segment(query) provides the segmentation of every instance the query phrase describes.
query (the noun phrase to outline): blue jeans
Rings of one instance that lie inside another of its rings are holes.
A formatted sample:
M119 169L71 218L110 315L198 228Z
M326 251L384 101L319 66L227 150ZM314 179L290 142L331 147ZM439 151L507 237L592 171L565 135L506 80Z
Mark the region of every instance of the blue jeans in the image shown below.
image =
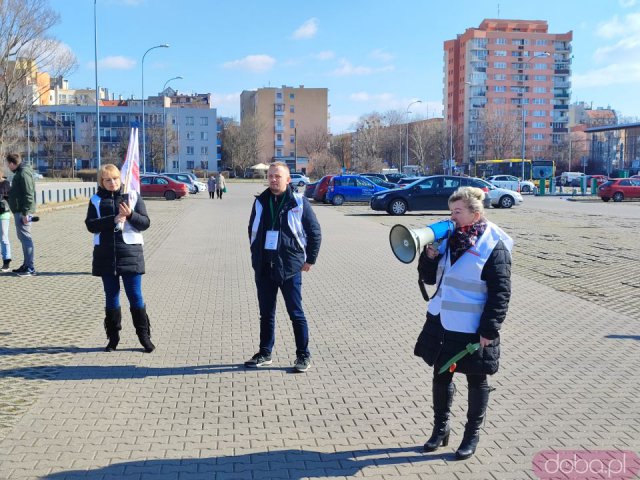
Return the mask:
M255 279L257 290L260 314L260 352L271 354L275 341L275 323L277 294L279 289L282 293L286 307L293 326L296 345L296 356L311 356L308 348L309 338L307 321L302 306L302 276L301 272L279 284L273 281L267 271L266 275L256 275Z
M11 260L11 249L9 237L10 218L0 220L1 224L1 250L2 260Z
M23 265L29 269L34 271L34 246L31 231L32 222L28 222L26 225L22 223L23 216L20 212L14 214L17 238L21 242L23 253Z
M129 303L131 308L141 308L145 307L141 289L141 284L142 274L131 274L129 275L122 275L122 280ZM120 277L115 275L105 275L100 278L102 278L105 296L106 309L115 309L120 307Z

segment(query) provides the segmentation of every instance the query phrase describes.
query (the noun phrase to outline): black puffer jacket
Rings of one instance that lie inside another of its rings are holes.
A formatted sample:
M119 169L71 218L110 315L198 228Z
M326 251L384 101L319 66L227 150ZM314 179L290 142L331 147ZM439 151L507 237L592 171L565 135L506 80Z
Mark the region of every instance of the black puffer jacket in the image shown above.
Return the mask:
M99 217L92 202L90 202L85 222L88 230L92 233L100 235L99 244L94 246L92 272L93 276L132 274L145 274L145 265L142 244L128 244L124 241L122 231L114 232L115 225L114 219L118 211L117 207L121 199L121 191L111 192L100 187L96 194L100 199L100 214ZM132 227L141 232L149 229L150 223L144 202L141 197L138 197L131 216L127 221Z
M426 322L415 346L414 354L421 357L430 365L435 367L436 371L452 357L465 348L468 343L477 343L480 336L492 340L491 344L465 357L457 363L456 372L468 374L495 374L499 368L500 346L500 338L499 331L507 313L511 292L511 257L509 249L499 240L484 266L481 277L487 284L488 296L480 321L478 332L474 334L447 331L442 326L439 315L435 316L428 314ZM421 280L430 285L435 285L439 258L430 260L423 251L419 260L419 273Z

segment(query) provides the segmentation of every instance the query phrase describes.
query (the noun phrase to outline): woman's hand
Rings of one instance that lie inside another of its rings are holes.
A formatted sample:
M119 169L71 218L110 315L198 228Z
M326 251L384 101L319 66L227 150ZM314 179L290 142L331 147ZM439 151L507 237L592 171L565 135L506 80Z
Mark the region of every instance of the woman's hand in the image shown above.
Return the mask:
M484 337L480 336L480 340L479 342L481 347L483 348L491 344L492 342L493 341Z
M123 216L124 218L128 218L131 216L132 210L129 205L125 202L121 202L119 205L119 215L117 216Z
M437 257L439 253L437 249L434 248L432 244L428 244L425 248L425 252L428 258L433 260Z

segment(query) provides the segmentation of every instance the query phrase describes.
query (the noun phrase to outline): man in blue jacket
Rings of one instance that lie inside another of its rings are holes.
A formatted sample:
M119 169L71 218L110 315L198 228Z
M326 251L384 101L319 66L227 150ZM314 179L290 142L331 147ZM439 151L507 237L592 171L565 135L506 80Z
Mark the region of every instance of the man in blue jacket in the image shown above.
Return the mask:
M275 320L276 304L278 289L282 292L289 316L292 322L296 344L296 359L293 369L298 372L306 372L311 365L307 322L302 305L302 272L308 272L317 259L321 242L321 231L320 226L308 200L302 195L294 191L290 184L290 170L284 162L273 162L268 169L269 188L257 197L254 203L250 218L248 231L260 313L260 340L259 351L244 365L250 369L272 364L271 354L275 340Z

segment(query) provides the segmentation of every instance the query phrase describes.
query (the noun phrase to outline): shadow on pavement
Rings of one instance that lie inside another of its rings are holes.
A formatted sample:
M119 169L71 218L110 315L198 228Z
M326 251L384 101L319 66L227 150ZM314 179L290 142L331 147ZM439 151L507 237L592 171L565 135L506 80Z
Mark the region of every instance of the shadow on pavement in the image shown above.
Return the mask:
M605 336L605 338L614 339L629 339L633 340L640 341L640 335L629 335L611 334L613 335L609 335Z
M85 348L69 346L68 347L48 346L41 347L0 347L0 356L35 354L49 354L72 353L87 353L103 351L105 347L91 347ZM2 332L5 334L9 335L11 332Z
M36 379L47 378L51 380L83 380L106 379L129 379L166 376L205 375L232 372L253 372L266 370L291 372L293 375L293 369L289 367L261 367L257 369L248 369L242 364L203 365L180 367L140 367L133 365L79 365L75 366L61 365L44 365L4 370L0 370L0 378L13 378Z
M199 478L209 478L221 480L227 478L291 479L345 477L353 476L367 467L407 464L438 460L453 460L454 454L422 455L420 447L399 447L367 450L359 450L330 453L290 449L240 455L204 458L200 459L193 458L137 461L114 464L96 470L59 472L40 478L49 480L110 478L178 478L182 479ZM370 474L376 473L371 469Z

